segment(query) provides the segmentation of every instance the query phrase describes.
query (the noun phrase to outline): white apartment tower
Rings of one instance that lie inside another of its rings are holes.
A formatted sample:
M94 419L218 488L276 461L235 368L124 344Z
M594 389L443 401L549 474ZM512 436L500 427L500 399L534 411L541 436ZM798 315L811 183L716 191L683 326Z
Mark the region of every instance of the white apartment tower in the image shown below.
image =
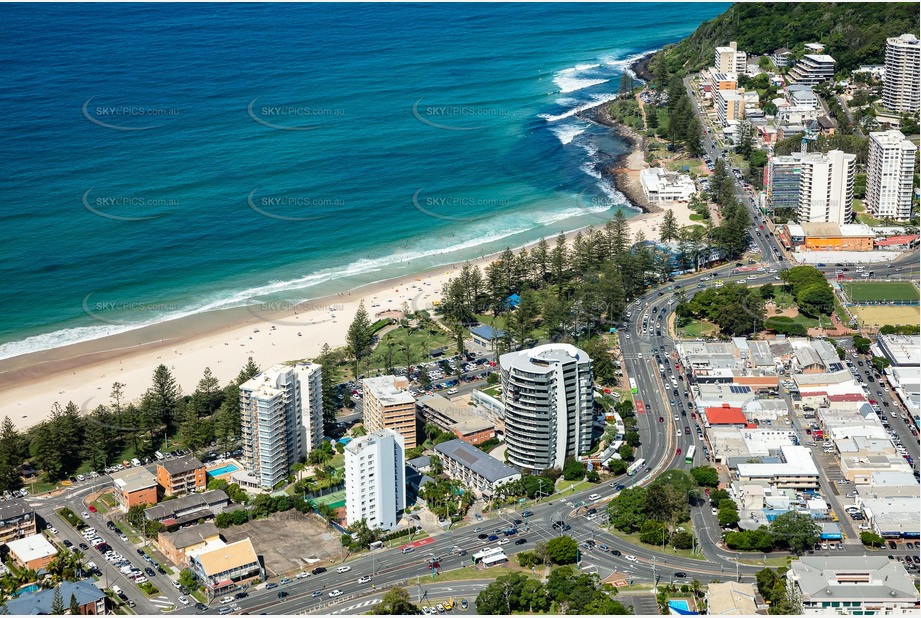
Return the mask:
M593 404L592 361L585 352L570 344L547 344L523 351L504 354L499 358L505 410L505 426L508 464L524 468L538 470L563 466L566 457L584 454L591 449Z
M727 46L715 47L714 58L714 66L718 73L731 74L740 74L746 72L747 56L746 52L737 50L737 43L733 41Z
M917 113L919 109L919 97L921 97L921 42L914 34L904 34L900 36L887 39L885 58L885 75L883 93L883 105L890 110L901 113Z
M867 169L866 207L877 218L905 221L910 219L912 198L914 162L917 147L896 129L882 132L870 132L870 136Z
M364 519L370 528L392 529L396 527L405 508L404 440L401 434L391 429L382 429L351 441L344 449L347 521L349 525Z
M798 219L799 223L816 222L836 223L840 225L850 223L852 216L852 207L856 166L856 156L834 149L826 154L810 153L802 157L801 163Z
M323 437L323 421L321 375L321 366L313 363L301 363L294 366L276 365L240 385L240 398L243 452L243 462L248 472L258 479L261 488L270 489L288 477L291 465L306 457L308 452L319 446Z

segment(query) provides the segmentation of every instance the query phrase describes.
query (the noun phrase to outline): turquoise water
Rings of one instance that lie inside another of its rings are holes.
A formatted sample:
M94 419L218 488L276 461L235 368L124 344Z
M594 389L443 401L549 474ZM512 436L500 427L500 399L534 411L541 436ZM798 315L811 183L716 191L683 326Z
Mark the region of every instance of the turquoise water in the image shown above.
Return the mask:
M207 471L208 475L215 477L229 473L239 470L239 467L233 464L228 464L218 468Z
M0 358L57 347L204 311L269 301L298 301L480 255L605 220L628 204L598 170L625 149L619 138L578 118L578 111L616 96L622 71L640 54L676 41L728 7L725 3L677 4L48 4L0 4L0 15L12 36L0 38L4 80L1 91L0 234L5 253L0 269L5 291L0 332Z
M20 595L32 593L40 590L40 586L34 583L23 587L13 593L13 596L16 597L20 596Z
M688 602L685 600L671 600L667 602L669 606L684 611L688 611L690 610Z

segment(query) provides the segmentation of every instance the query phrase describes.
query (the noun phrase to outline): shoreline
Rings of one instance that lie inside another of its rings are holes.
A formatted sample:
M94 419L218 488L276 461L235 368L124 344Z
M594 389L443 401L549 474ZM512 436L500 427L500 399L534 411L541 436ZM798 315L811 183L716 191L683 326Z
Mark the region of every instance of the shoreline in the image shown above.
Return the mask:
M29 428L50 416L54 402L64 406L71 400L84 411L109 402L113 382L123 383L123 402L137 401L149 386L154 369L161 363L169 367L185 395L192 393L207 366L223 386L232 381L250 356L263 369L275 364L317 357L324 343L335 349L345 344L346 332L362 300L372 321L379 315L408 305L411 309L431 309L440 298L443 286L465 264L477 265L482 269L502 253L498 251L481 257L386 279L330 295L303 301L286 310L271 310L254 305L201 313L84 342L0 360L0 415L7 415L19 429ZM621 154L602 171L626 197L630 206L642 212L626 220L633 236L642 231L647 239L657 238L658 221L664 216L664 209L647 204L638 181L640 170L646 167L643 137L615 122L606 114L607 104L601 104L580 114L584 119L610 128L631 145L629 151ZM685 203L671 206L680 224L690 224L690 212ZM565 232L568 242L589 225ZM537 244L537 240L512 249L516 253Z

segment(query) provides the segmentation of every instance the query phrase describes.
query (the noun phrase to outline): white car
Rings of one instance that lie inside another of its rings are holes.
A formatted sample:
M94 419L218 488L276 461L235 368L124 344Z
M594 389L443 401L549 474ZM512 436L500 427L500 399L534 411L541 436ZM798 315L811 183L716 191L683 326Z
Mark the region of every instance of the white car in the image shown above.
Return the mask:
M230 596L226 596L222 598L221 597L220 604L226 604L231 603L235 600Z
M630 338L630 334L626 334L625 337L625 338L629 340Z
M84 511L81 513L84 518L89 518L90 515L89 514L87 511Z
M372 578L369 574L358 579L358 583L361 584L367 583L371 581L373 579Z
M118 536L122 541L127 543L130 542L128 537L126 535L122 534Z
M351 570L351 566L341 566L336 569L337 573L345 573Z
M179 596L178 599L181 604L185 605L189 605L189 601L183 596Z
M498 541L498 545L504 545L510 543L510 539L508 538L504 538Z
M636 556L632 555L628 555L624 556L625 560L632 562L637 562L637 560Z
M50 526L46 529L53 534L57 535L58 533L57 529L53 526Z
M342 595L343 594L341 590L336 589L332 591L327 595L331 598L334 598Z
M296 579L303 579L307 578L311 576L311 573L306 571L302 571L296 575Z
M589 495L589 500L594 501L600 500L601 499L601 495L597 493L596 493Z

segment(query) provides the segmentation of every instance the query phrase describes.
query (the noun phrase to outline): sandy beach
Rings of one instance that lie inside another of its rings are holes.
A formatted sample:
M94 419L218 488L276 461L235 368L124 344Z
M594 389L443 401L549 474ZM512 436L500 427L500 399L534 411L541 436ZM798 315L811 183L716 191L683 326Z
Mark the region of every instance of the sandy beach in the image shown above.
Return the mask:
M193 316L100 339L0 361L0 416L7 415L19 428L27 428L47 418L54 403L74 402L84 411L109 402L113 383L121 382L127 400L137 400L149 386L154 368L161 363L170 368L186 395L192 392L207 366L224 385L234 378L250 356L263 369L275 363L316 357L324 344L334 347L344 345L346 332L362 299L371 317L388 310L398 310L405 304L412 309L428 309L440 298L443 285L460 269L459 263L419 274L378 283L329 297L302 302L292 307L254 306ZM640 143L634 141L634 151L608 170L632 201L636 194L631 184L645 165ZM628 219L632 235L642 230L647 239L656 239L664 212L657 209ZM681 226L692 224L687 204L673 204L671 208ZM473 262L482 268L495 257L491 255Z

